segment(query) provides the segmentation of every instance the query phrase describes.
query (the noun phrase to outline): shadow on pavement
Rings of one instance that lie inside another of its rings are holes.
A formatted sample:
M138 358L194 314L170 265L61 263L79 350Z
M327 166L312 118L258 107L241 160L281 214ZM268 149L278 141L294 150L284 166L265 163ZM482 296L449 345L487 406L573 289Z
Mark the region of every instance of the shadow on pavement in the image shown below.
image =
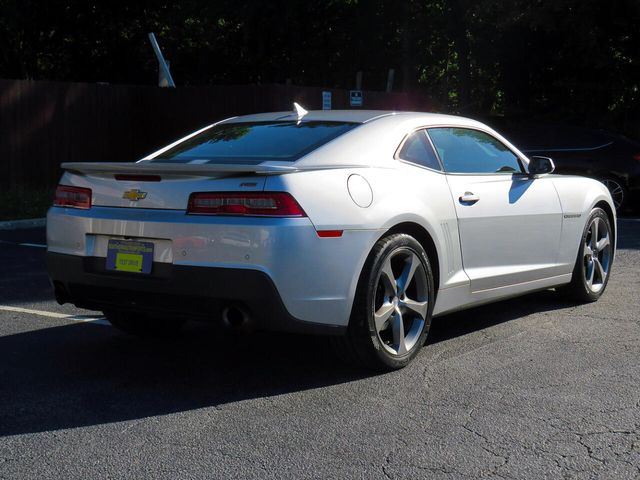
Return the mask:
M246 337L234 337L203 325L195 325L177 338L170 340L142 340L126 336L112 328L99 325L74 324L0 337L0 436L84 426L165 414L224 404L245 399L270 396L356 380L371 373L346 368L333 359L326 346L326 339L284 335L258 334Z
M171 340L144 340L128 337L108 326L74 324L0 337L0 436L86 426L154 416L311 389L355 381L375 374L345 366L334 357L325 338L270 334L256 334L244 337L235 337L206 325L195 324L179 337ZM549 310L563 306L553 292L544 292L499 304L470 310L434 320L429 344L442 342L534 312Z
M111 328L98 325L73 324L0 337L0 436L86 426L135 419L184 411L356 381L371 376L372 372L346 367L335 359L325 338L270 334L257 334L245 337L233 337L207 325L193 324L183 335L171 340L142 340L128 337ZM572 306L554 292L546 291L445 316L434 320L428 344L444 342L526 315ZM47 280L44 271L34 267L22 270L24 274L1 283L0 302L19 299L24 294L33 302L39 294L50 300L52 294L39 285ZM620 239L620 248L635 248L640 228L639 222L625 227ZM34 262L43 261L44 251L30 251ZM19 274L20 259L9 265Z
M427 343L427 349L429 344L434 344L488 328L492 326L532 314L556 310L577 305L551 290L543 291L519 297L449 314L433 319Z
M0 245L3 251L1 256L2 266L2 273L0 273L0 304L11 305L52 300L54 296L45 267L45 250L9 245Z
M46 244L44 228L35 228L9 231L0 231L0 262L2 269L0 276L0 304L11 305L49 300L53 299L53 290L50 286L45 266L46 252L44 248L21 246L17 243Z

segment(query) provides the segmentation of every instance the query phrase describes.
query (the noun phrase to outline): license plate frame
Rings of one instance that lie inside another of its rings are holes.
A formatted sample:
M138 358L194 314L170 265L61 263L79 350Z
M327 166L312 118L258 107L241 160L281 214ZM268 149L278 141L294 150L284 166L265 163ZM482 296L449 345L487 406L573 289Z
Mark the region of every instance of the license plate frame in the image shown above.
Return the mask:
M153 260L154 244L150 242L131 240L109 239L107 247L106 270L120 273L141 274L150 274L153 266Z

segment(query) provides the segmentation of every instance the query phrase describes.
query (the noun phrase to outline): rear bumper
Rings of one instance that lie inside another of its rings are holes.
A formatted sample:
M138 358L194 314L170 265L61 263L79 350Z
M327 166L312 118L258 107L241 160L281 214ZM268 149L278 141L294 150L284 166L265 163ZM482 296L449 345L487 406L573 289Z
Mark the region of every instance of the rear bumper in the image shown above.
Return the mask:
M52 207L47 215L47 244L49 252L87 258L106 258L109 239L135 239L154 243L154 268L158 271L194 271L219 269L225 272L237 270L262 272L274 285L286 310L294 317L312 323L344 326L348 324L358 279L368 253L382 232L374 230L346 230L341 238L320 238L309 218L272 218L186 215L184 211L129 208L93 207L87 210ZM242 290L242 283L221 282Z
M303 333L337 335L343 334L346 327L305 321L291 315L284 305L275 285L265 273L257 270L234 268L185 266L154 262L151 275L128 274L105 271L105 259L101 257L87 257L48 252L47 257L47 267L59 303L74 303L77 307L95 310L123 309L143 313L168 315L217 321L224 306L232 304L242 304L249 312L252 325L258 329Z

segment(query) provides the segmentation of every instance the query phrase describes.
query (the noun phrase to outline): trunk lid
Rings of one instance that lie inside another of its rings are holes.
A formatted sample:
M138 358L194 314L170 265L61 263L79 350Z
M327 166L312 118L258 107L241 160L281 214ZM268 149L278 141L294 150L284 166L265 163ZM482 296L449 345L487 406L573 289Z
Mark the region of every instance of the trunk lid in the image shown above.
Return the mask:
M217 165L149 164L141 163L66 163L61 166L67 171L62 179L61 184L85 187L92 189L92 205L114 207L182 210L186 210L190 194L194 192L219 192L223 191L242 192L254 192L264 190L267 175L296 170L290 167L250 165Z

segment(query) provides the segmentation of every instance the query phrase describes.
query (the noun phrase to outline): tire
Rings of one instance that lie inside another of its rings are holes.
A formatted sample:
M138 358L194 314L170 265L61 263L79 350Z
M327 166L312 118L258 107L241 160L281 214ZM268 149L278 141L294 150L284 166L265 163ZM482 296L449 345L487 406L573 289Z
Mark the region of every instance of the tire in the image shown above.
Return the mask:
M349 325L346 335L332 339L336 350L346 360L372 369L388 371L405 367L417 355L424 344L429 330L435 297L433 275L429 258L419 242L407 234L393 234L379 240L375 245L366 262L359 280Z
M623 181L615 177L604 177L598 180L606 186L610 193L616 209L619 213L627 205L628 195L629 197L628 190Z
M600 208L594 208L588 218L580 242L578 253L572 275L571 283L559 290L564 294L577 301L585 303L597 301L604 292L609 281L614 255L613 245L614 240L609 219L605 211Z
M167 337L175 334L180 331L185 322L181 319L152 317L148 315L130 312L116 311L108 311L103 313L107 319L114 327L130 335L141 337Z

